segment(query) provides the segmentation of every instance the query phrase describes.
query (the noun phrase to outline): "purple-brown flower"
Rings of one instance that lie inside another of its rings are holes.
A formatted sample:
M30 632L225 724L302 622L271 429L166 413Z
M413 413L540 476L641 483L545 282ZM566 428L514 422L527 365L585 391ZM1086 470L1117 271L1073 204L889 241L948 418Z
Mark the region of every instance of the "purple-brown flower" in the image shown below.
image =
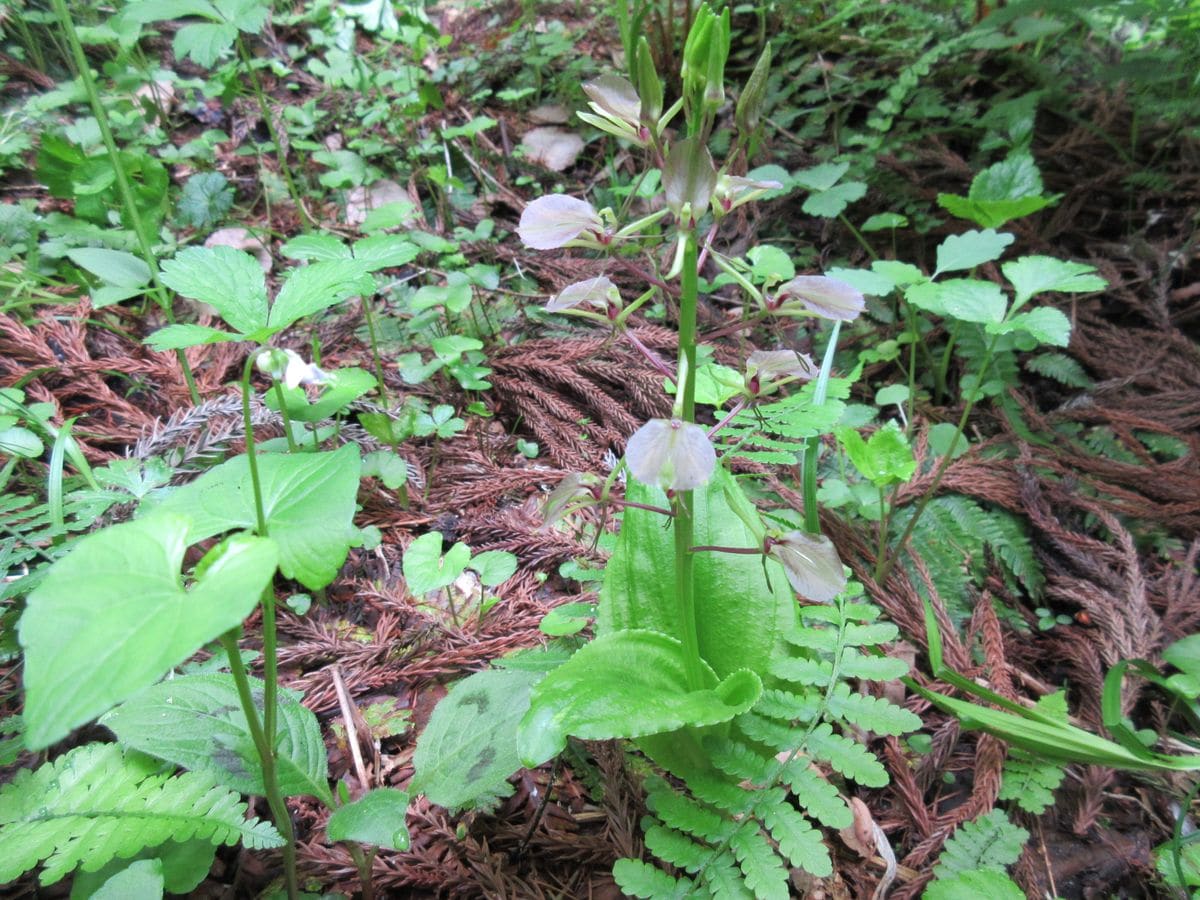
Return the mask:
M625 458L631 472L639 481L673 491L691 490L707 482L715 469L717 455L703 427L677 419L652 419L643 425L628 441Z
M826 276L798 276L779 286L772 301L773 308L781 312L800 313L834 320L851 321L857 318L865 308L865 301L862 293L846 282Z
M523 243L530 248L543 250L561 248L588 232L602 233L603 223L595 208L589 202L561 194L551 194L536 199L525 207L518 226L518 233Z

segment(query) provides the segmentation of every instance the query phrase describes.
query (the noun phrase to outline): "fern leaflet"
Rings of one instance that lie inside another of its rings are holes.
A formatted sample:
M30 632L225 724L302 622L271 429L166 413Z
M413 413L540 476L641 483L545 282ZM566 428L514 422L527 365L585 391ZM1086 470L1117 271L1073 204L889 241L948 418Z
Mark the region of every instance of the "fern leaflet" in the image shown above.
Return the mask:
M1017 861L1029 836L1028 831L1010 822L1002 810L995 809L990 812L959 826L952 838L946 843L934 873L937 879L947 879L963 873L986 868L1002 870Z

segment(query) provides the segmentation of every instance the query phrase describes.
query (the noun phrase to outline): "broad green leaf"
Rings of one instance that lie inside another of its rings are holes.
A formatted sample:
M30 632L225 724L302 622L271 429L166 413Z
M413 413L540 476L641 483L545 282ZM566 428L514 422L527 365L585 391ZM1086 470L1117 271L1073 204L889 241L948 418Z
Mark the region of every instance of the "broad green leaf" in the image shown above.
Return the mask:
M891 280L895 286L903 287L923 281L926 277L917 267L911 264L892 260L876 260L871 265L871 270Z
M310 422L320 422L345 410L349 403L376 387L376 378L365 370L358 368L343 368L328 373L329 381L317 400L310 402L304 388L283 388L285 403L292 418L297 421ZM265 394L265 402L270 409L278 409L278 401L274 390Z
M233 675L223 673L174 677L141 691L105 715L100 722L114 732L121 744L191 770L211 772L217 781L244 794L265 795L260 762L243 712ZM298 693L285 690L279 692L277 735L277 773L283 796L312 796L332 802L328 786L327 755L315 714L302 705ZM252 695L262 717L263 682L250 678Z
M243 336L218 329L194 324L174 324L157 330L143 340L152 349L160 352L190 347L204 344L244 340Z
M218 172L200 172L191 176L185 183L176 207L176 214L181 224L200 229L208 229L218 223L232 208L235 195L233 190L225 176Z
M797 185L811 192L819 192L828 190L834 186L849 169L849 162L841 163L824 163L808 169L797 171L790 176L790 180ZM783 179L785 183L789 179Z
M562 636L575 634L583 630L595 618L596 608L594 604L585 602L571 602L554 607L544 616L539 624L539 629L545 634L552 636Z
M215 6L224 19L234 25L241 31L253 34L259 34L270 12L271 7L269 0L215 0Z
M939 878L929 884L922 896L922 900L963 900L963 898L987 898L987 900L1025 900L1026 894L1012 879L998 869L978 869L960 873L948 878Z
M164 892L164 880L162 862L156 859L147 859L134 862L110 877L91 896L92 900L151 900L162 897Z
M974 177L968 195L971 200L980 201L992 201L1015 200L1038 196L1043 193L1043 184L1041 176L1033 157L1027 153L1017 153L985 169Z
M216 21L220 21L220 15L209 0L138 0L127 5L120 13L121 17L143 24L154 21L175 19L192 16L196 16Z
M939 204L953 215L984 227L998 228L1012 221L1034 213L1056 202L1061 195L1028 197L1015 200L973 200L954 194L939 193L937 199Z
M950 235L937 247L937 267L934 277L944 272L966 270L999 258L1007 247L1015 240L1014 235L989 228L982 231L969 231L959 235Z
M185 24L176 34L172 46L174 54L179 58L189 57L203 68L212 68L221 57L232 50L237 34L237 28L229 23L206 23Z
M446 696L437 706L418 740L413 759L415 773L409 791L425 794L430 801L452 810L487 803L509 795L513 790L506 780L522 766L517 751L517 725L529 709L530 689L544 676L543 672L508 668L477 672L454 684Z
M80 247L68 251L67 256L78 265L107 283L122 288L136 289L144 286L151 280L151 271L143 260L129 252L96 247Z
M1019 313L1000 323L988 323L986 331L993 334L1001 334L1013 332L1024 332L1030 334L1041 343L1064 347L1069 344L1071 328L1070 322L1066 315L1056 308L1045 306Z
M906 300L925 311L962 321L980 323L997 323L1003 320L1007 307L1005 295L999 286L991 282L972 279L950 279L945 281L921 283L909 287L905 293Z
M1015 291L1014 308L1018 308L1038 293L1051 291L1069 293L1079 293L1103 290L1107 285L1106 280L1096 274L1094 267L1085 264L1061 260L1044 256L1026 256L1004 263L1001 268L1005 278L1012 284Z
M892 212L872 215L861 224L860 230L867 233L888 229L903 228L909 224L908 218L904 215Z
M404 552L402 560L402 570L409 592L417 596L423 595L450 585L459 577L470 562L470 551L466 544L457 542L442 556L443 537L440 532L428 532L414 540Z
M751 274L756 282L763 282L768 280L781 281L787 281L795 276L795 267L789 256L782 249L769 245L764 244L753 247L746 254L746 258L751 262Z
M461 335L449 335L435 338L431 342L431 346L437 358L445 362L457 360L465 353L472 350L479 350L483 348L483 342L477 339Z
M837 428L836 434L855 467L862 475L878 487L882 487L898 482L906 482L912 475L916 467L915 459L906 437L894 421L878 429L865 442L855 428Z
M32 459L40 457L44 451L43 441L33 432L21 426L13 426L5 428L0 428L0 455L15 456Z
M313 263L293 271L278 293L269 313L269 326L274 331L281 330L303 317L327 308L353 295L373 292L373 282L369 288L364 283L365 268L363 264L350 260L332 260Z
M81 539L73 551L54 565L30 598L18 629L25 652L26 743L32 750L45 747L147 686L210 641L241 623L255 606L274 573L278 552L273 542L248 536L232 538L191 589L184 590L179 572L188 543L188 521L177 515L163 513L104 529Z
M352 258L352 253L349 247L335 236L324 233L311 233L294 237L280 248L281 255L293 260L314 261L348 260Z
M387 787L373 789L352 803L341 806L333 812L327 823L326 829L330 841L352 841L398 851L408 850L410 840L405 820L409 799L408 793Z
M370 452L363 457L362 477L376 477L389 489L394 490L404 485L407 481L409 474L407 460L390 450L378 450Z
M518 563L517 557L510 552L498 550L490 550L473 556L468 566L479 575L482 584L487 587L495 587L507 580L516 572Z
M571 659L547 675L533 690L530 708L518 728L517 739L521 761L530 768L541 764L562 750L569 735L588 740L641 737L675 731L686 726L701 727L725 722L752 707L762 690L759 676L744 668L721 680L705 665L706 688L690 690L685 669L683 645L673 638L656 632L636 630L607 633L584 645Z
M152 860L160 864L164 880L164 891L175 894L190 894L208 875L214 860L216 848L210 841L193 839L185 841L168 841L157 846L144 849L131 859L126 858L115 859L96 871L75 870L72 879L70 900L89 900L109 878L129 867L131 861L142 860Z
M218 246L210 248L191 247L186 249L161 265L161 278L165 285L183 296L211 305L234 330L247 335L264 327L268 324L267 295L263 270L256 258L249 254L229 247Z
M795 599L781 565L760 556L707 552L694 554L694 589L700 654L721 679L741 668L763 673L780 644L780 633L791 629L795 621ZM648 629L670 635L676 626L674 539L661 514L630 507L624 511L616 548L605 569L597 622L598 635L628 629ZM695 520L694 545L761 548L761 539L745 523L758 521L758 513L733 477L718 466L709 483L694 492ZM665 495L658 489L630 481L626 499L661 508L668 506Z
M414 313L440 306L444 307L451 312L461 312L469 306L473 295L470 284L464 282L452 285L425 285L418 289L410 302L410 308Z
M267 531L279 549L279 567L286 577L295 579L314 591L333 581L357 535L353 525L360 468L358 447L349 443L336 451L304 454L262 454L257 459ZM210 470L192 482L177 489L154 508L185 516L190 521L189 544L228 531L256 528L257 522L247 456L240 455Z
M864 182L851 181L836 185L828 190L813 194L802 203L803 212L815 216L827 218L835 218L841 214L849 204L860 199L866 194L867 186Z
M363 264L370 273L383 268L401 267L416 258L420 251L417 246L399 235L375 235L356 242L353 247L354 258Z
M890 293L896 286L895 282L887 275L876 271L859 269L849 269L838 267L832 267L826 272L827 276L849 284L863 294L882 297Z

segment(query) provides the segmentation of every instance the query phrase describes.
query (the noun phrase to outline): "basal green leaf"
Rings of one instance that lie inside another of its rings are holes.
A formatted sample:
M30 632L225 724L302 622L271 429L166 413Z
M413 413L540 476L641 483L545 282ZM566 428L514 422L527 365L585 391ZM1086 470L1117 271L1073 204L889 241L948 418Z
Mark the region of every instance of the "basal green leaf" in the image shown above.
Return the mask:
M1029 215L1046 207L1057 201L1061 195L1028 197L1014 200L971 200L960 195L939 193L937 199L939 204L953 215L973 222L983 227L998 228L1013 220Z
M151 280L151 271L142 259L129 252L97 247L80 247L68 251L67 256L78 265L107 283L118 287L134 289L142 287Z
M937 268L934 277L944 272L966 270L999 258L1007 247L1013 243L1014 235L1007 233L1001 233L989 228L982 231L969 231L959 235L950 235L937 247Z
M181 295L211 305L235 331L248 334L266 326L268 321L266 288L263 271L257 259L250 254L228 247L219 246L210 248L194 247L183 250L172 259L161 263L161 277L164 284Z
M727 721L750 708L762 692L759 677L749 670L736 671L720 681L708 670L709 686L699 690L690 690L685 670L682 644L669 636L649 631L621 631L603 635L581 648L569 661L552 672L534 688L530 709L518 729L518 746L522 761L532 768L559 753L570 735L587 740L602 740L618 737L632 738L674 731L685 726L705 726Z
M257 459L268 534L279 547L279 566L284 575L315 591L331 582L344 562L356 534L353 524L360 467L358 447L349 443L336 451L304 454L262 454ZM175 490L156 507L190 519L189 543L229 531L255 528L257 523L248 460L243 454L217 466L194 481Z
M790 177L795 184L807 190L815 192L825 191L833 187L849 169L849 162L841 163L824 163L814 167L793 173Z
M25 651L26 743L32 750L45 747L152 683L204 645L240 623L251 612L274 572L278 552L273 542L244 535L230 540L190 590L184 590L179 573L188 541L188 520L165 512L108 528L81 539L74 550L53 566L39 587L30 595L18 632Z
M1096 274L1094 266L1042 256L1026 256L1004 263L1001 268L1005 278L1013 285L1015 292L1014 308L1019 307L1037 294L1050 291L1068 293L1078 293L1104 290L1107 286L1106 280Z
M401 267L416 258L420 251L417 246L399 235L384 234L368 237L356 242L353 247L354 258L364 265L368 271L373 272L383 268Z
M330 841L352 841L398 851L408 850L410 841L405 819L409 798L407 793L391 788L375 788L352 803L339 807L329 818L326 828Z
M260 764L231 674L219 674L178 676L147 688L107 713L101 720L124 745L194 771L210 771L217 781L245 794L265 795ZM277 763L279 786L285 796L312 796L331 802L329 789L326 751L315 715L300 703L299 695L291 691L279 692ZM262 717L263 683L251 678L252 693Z
M987 327L988 333L999 334L1014 332L1026 332L1043 344L1064 347L1069 344L1071 328L1070 322L1066 315L1056 308L1044 306L1019 313L1000 323L989 323Z
M780 634L794 626L795 600L781 565L758 556L708 552L695 554L694 569L696 613L701 656L721 678L743 668L764 673L780 642ZM629 507L624 513L617 546L606 567L596 627L599 634L628 629L645 629L671 634L676 619L674 546L672 533L660 514ZM757 520L758 514L734 478L718 466L709 483L694 492L695 518L694 544L702 546L755 547L762 543L744 522ZM631 481L627 489L627 499L663 508L668 505L662 491Z
M414 540L404 552L402 560L402 570L409 592L418 596L446 587L459 577L470 561L470 551L466 544L457 542L442 556L443 537L440 532L428 532Z
M518 561L515 555L506 551L492 550L473 556L468 566L479 575L482 584L487 587L496 587L513 576L517 569Z
M331 260L312 263L292 272L276 297L269 314L269 327L275 331L285 328L301 318L327 308L353 295L373 292L373 284L364 285L365 265L354 260Z
M418 740L413 762L416 771L409 789L414 793L424 793L432 802L452 810L492 802L513 792L506 780L521 767L516 738L518 724L529 709L530 689L543 677L543 673L512 668L477 672L453 685L447 695L437 706Z

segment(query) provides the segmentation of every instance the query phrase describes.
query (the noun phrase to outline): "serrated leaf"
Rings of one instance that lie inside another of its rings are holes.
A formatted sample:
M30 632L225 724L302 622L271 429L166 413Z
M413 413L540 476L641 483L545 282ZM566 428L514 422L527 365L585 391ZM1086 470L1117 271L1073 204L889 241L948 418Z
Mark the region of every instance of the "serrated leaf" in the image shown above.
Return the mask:
M244 336L209 327L192 324L174 324L157 330L145 338L144 342L153 350L160 352L186 348L203 344L243 340Z
M710 841L722 841L730 835L735 826L733 822L719 813L702 805L697 801L679 792L664 780L652 775L646 782L648 808L661 820L674 828Z
M999 286L991 282L972 279L950 279L940 282L921 283L911 286L905 293L906 300L918 307L932 313L968 322L981 323L997 323L1003 320L1007 307L1007 299Z
M828 848L824 845L821 835L802 814L786 804L780 804L762 810L763 823L779 846L780 850L792 865L798 867L819 878L829 877L833 870Z
M1038 816L1054 802L1054 793L1065 778L1064 764L1040 760L1013 749L1004 764L1002 781L998 799L1014 801L1025 811Z
M806 813L827 827L838 829L850 826L853 821L853 814L837 788L813 768L811 761L806 757L798 756L785 765L780 780L789 785L798 803Z
M192 247L184 250L161 265L161 279L165 285L183 296L208 304L216 310L230 327L243 334L249 334L268 326L267 296L264 273L257 259L250 254L228 247L218 246L210 248Z
M105 715L100 722L114 732L121 744L191 770L211 772L216 780L244 794L265 795L261 767L232 674L218 673L171 678L145 689ZM332 803L328 783L327 755L316 716L300 703L299 694L284 690L278 695L277 746L277 775L283 796L313 796ZM262 718L263 683L251 678L251 691Z
M1025 332L1037 339L1039 343L1062 347L1068 346L1070 340L1071 324L1067 317L1059 310L1052 307L1043 306L1019 313L1000 323L988 323L987 328L988 334L1003 334L1013 332Z
M331 814L326 826L327 835L331 841L350 841L400 851L408 850L410 837L404 821L410 797L405 792L390 788L375 788L353 802L340 807Z
M660 859L678 868L694 874L704 866L711 852L705 845L696 842L677 830L659 825L651 825L644 830L645 841L647 849Z
M690 690L680 641L652 631L620 631L599 636L534 687L530 709L518 729L518 744L522 760L527 767L539 765L561 751L569 735L586 740L604 740L616 737L633 738L673 731L686 726L700 727L724 722L749 709L761 693L761 681L752 671L740 670L719 681L706 665L707 688Z
M1015 239L1013 235L1008 233L1001 233L989 228L982 231L969 231L959 235L950 235L937 247L937 268L933 277L945 272L972 269L981 264L998 259L1004 251Z
M293 237L280 248L280 254L289 259L314 262L318 261L349 260L353 258L352 250L334 235L325 233L309 233Z
M835 432L851 461L861 475L878 487L882 487L898 482L906 482L916 470L916 462L906 436L893 420L875 431L865 442L855 428L837 428Z
M353 247L354 258L364 265L369 273L384 268L400 267L415 259L420 251L417 246L399 235L384 234L367 237L356 242Z
M26 744L31 750L45 747L152 683L203 645L241 623L254 607L273 574L279 553L273 541L243 535L233 540L188 591L183 588L179 571L188 545L188 520L165 513L110 527L81 539L73 551L54 565L30 598L18 629L25 652Z
M231 51L237 35L237 28L229 23L213 23L205 22L184 25L176 34L172 45L175 56L181 58L189 57L203 68L211 68L222 56Z
M832 663L825 660L818 660L801 657L783 657L772 662L770 670L771 674L789 681L804 685L827 686L832 676Z
M840 668L843 678L856 678L874 681L891 681L902 677L908 673L909 665L903 660L891 657L865 655L853 650L847 650L843 656Z
M809 215L826 218L835 218L843 213L849 204L860 199L866 194L867 186L864 182L851 181L836 185L826 190L813 194L805 200L802 206L802 211Z
M0 787L0 840L5 850L0 856L0 880L8 883L40 862L46 863L39 879L43 885L54 884L80 865L94 870L116 857L129 857L143 848L172 840L203 839L215 844L233 844L239 840L250 849L278 847L284 843L270 823L246 818L246 804L233 792L215 785L208 774L186 772L172 777L161 772L159 763L139 754L124 755L116 744L90 744L75 749L34 771L21 769L9 784Z
M353 526L360 469L359 451L355 444L348 444L335 451L303 454L261 454L257 460L268 534L279 547L279 566L285 577L294 578L313 591L330 584L344 562L357 533ZM242 454L210 470L194 481L175 490L155 508L185 516L190 520L189 543L231 530L256 528L257 522L248 461Z
M293 271L278 293L271 307L269 317L269 328L274 331L282 330L301 318L332 306L350 296L364 292L363 281L366 269L363 263L353 260L332 260L312 263Z
M542 672L513 669L479 671L453 685L447 695L437 706L418 740L413 762L416 772L409 789L413 794L423 793L433 802L452 810L475 805L506 796L513 790L506 780L522 766L517 751L517 725L529 709L530 690L543 676Z
M934 872L936 878L941 879L951 877L960 873L985 868L1003 869L1017 861L1029 836L1029 832L1011 822L1001 809L994 810L959 826L945 845Z
M964 898L987 898L987 900L1024 900L1026 893L1003 872L993 869L983 869L963 872L945 879L940 878L929 884L922 896L922 900L964 900Z
M704 871L702 876L703 880L711 892L711 896L723 900L754 900L755 894L748 888L732 854L727 852L712 862Z
M208 228L219 222L231 210L234 199L234 192L225 176L218 172L201 172L191 176L184 185L176 209L179 220L182 224L199 229Z
M1089 265L1042 256L1026 256L1002 264L1001 268L1005 278L1012 284L1015 291L1014 307L1019 307L1037 294L1045 292L1079 293L1105 290L1107 281L1095 273L1095 268Z
M1027 153L1016 153L1006 159L983 170L973 178L968 195L971 200L986 201L1016 200L1041 195L1043 191L1043 184L1041 176L1033 157Z

